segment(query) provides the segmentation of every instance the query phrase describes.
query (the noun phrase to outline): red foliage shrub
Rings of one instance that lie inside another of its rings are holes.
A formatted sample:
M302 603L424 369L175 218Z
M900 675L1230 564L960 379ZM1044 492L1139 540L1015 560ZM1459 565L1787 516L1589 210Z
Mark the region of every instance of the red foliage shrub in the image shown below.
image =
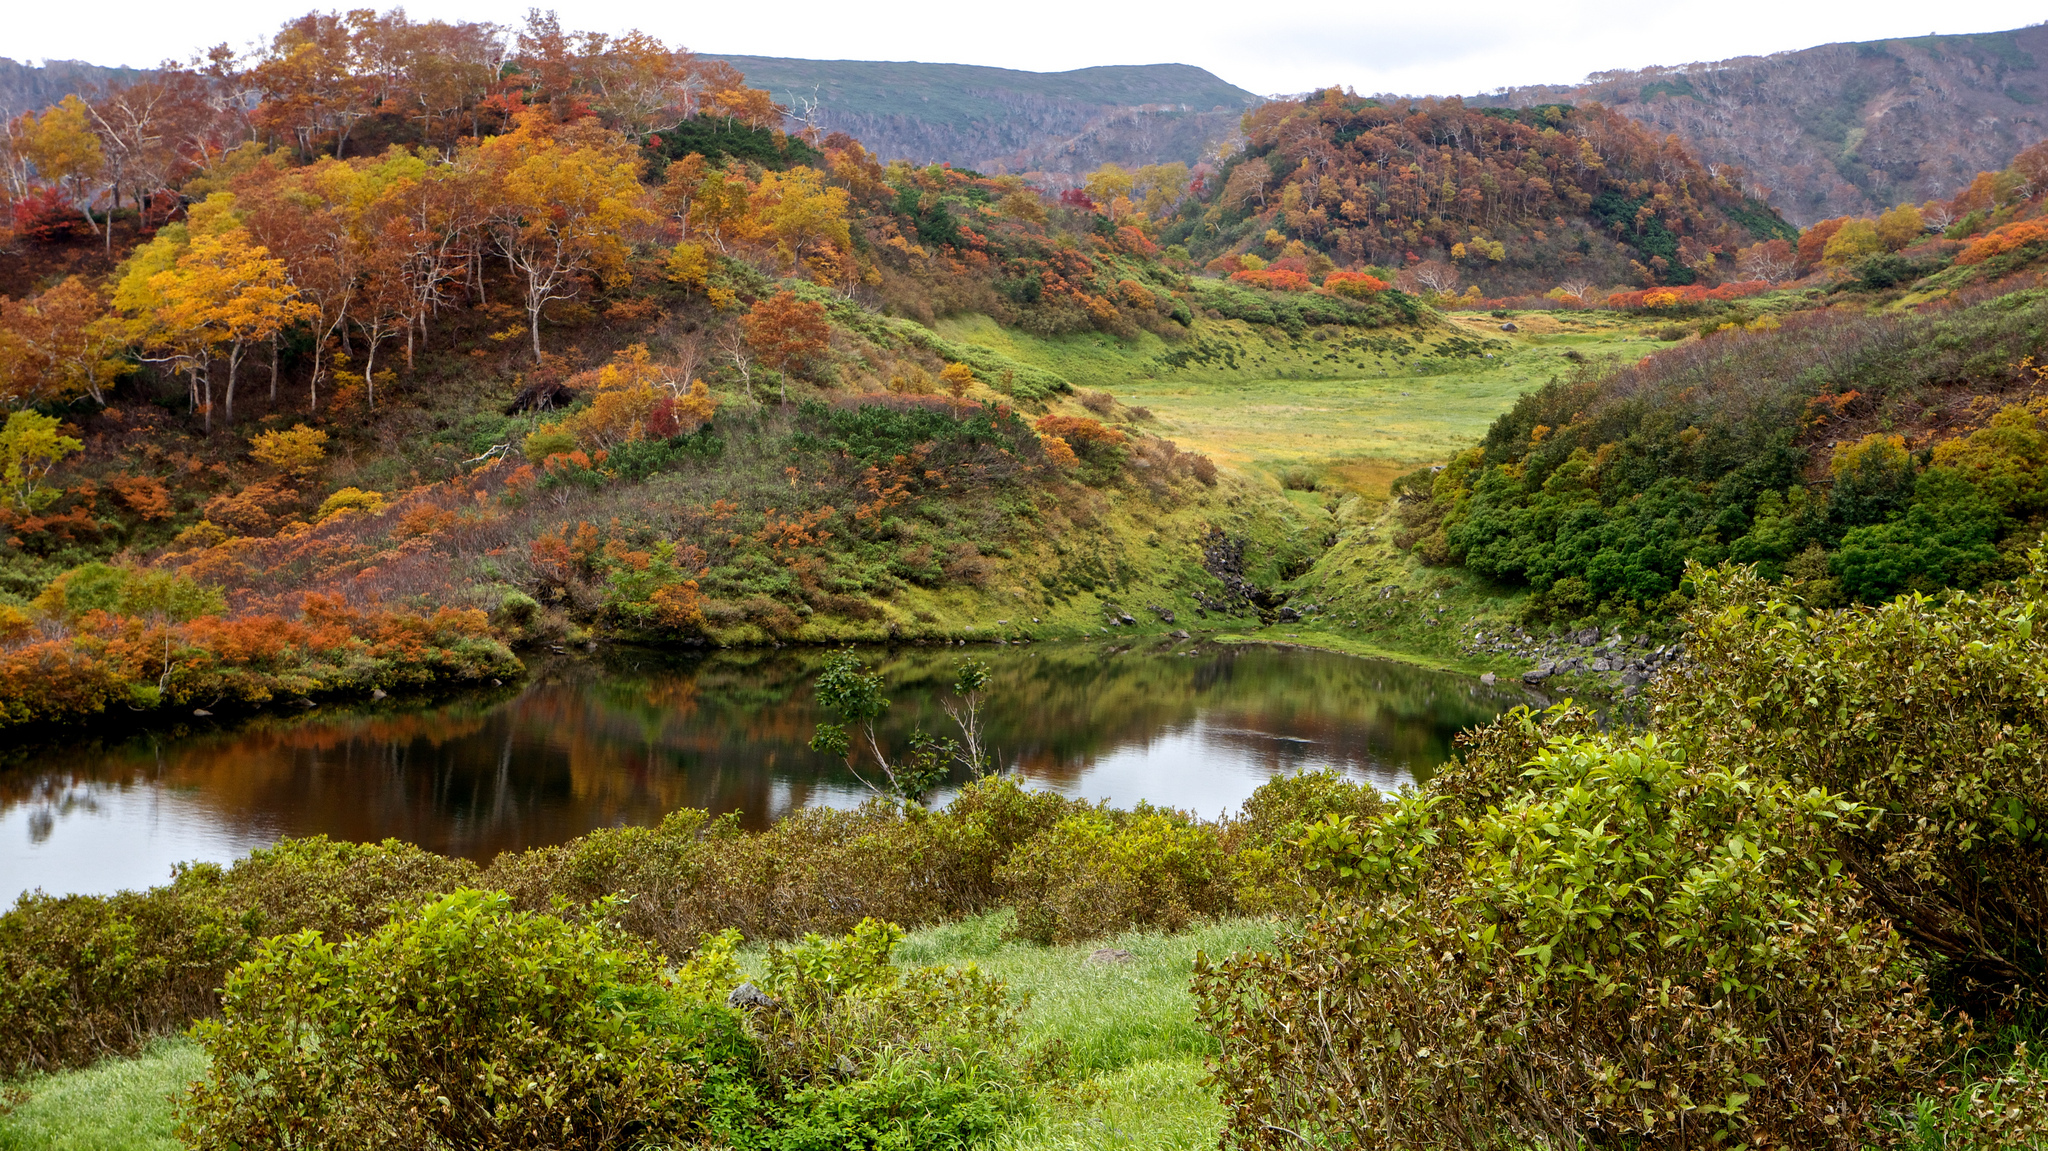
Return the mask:
M17 200L12 207L13 228L18 235L32 242L43 244L55 244L86 234L90 226L73 201L59 189L53 187Z
M1368 273L1352 271L1333 271L1326 276L1322 286L1324 291L1332 294L1354 298L1364 298L1388 289L1391 285Z

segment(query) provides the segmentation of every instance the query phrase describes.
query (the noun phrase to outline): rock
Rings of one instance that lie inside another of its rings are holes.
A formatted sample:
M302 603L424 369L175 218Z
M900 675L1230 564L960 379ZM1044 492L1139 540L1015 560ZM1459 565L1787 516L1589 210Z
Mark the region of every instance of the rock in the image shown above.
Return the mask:
M761 991L752 982L743 982L728 995L727 1003L729 1007L736 1009L747 1008L773 1008L777 1002Z
M1300 614L1295 608L1283 606L1277 611L1276 618L1282 622L1298 622L1301 618Z
M1588 627L1576 633L1572 638L1573 642L1582 647L1592 647L1600 640L1600 633L1598 627Z
M373 688L371 695L372 700L381 700L387 698L387 693L380 688Z
M1624 686L1632 688L1637 687L1648 681L1649 677L1647 673L1636 669L1632 669L1622 674L1622 682Z
M1137 622L1134 617L1126 613L1120 613L1117 618L1117 623L1124 626L1134 626Z
M1129 950L1104 947L1091 952L1084 960L1084 965L1126 964L1132 961L1134 955Z
M1177 639L1184 640L1191 638L1189 632L1183 629L1172 632L1172 636Z
M194 709L192 714L196 717L210 717L214 713L202 708Z
M1148 608L1163 622L1170 624L1176 622L1175 612L1156 605L1152 605Z
M1512 322L1505 322L1500 325L1500 330L1504 332L1513 332L1518 331L1518 326Z
M1489 672L1483 674L1480 678L1482 684L1490 687L1495 685L1497 677L1494 673Z
M1547 662L1525 672L1521 677L1524 683L1533 685L1540 683L1549 678L1555 673L1556 668Z

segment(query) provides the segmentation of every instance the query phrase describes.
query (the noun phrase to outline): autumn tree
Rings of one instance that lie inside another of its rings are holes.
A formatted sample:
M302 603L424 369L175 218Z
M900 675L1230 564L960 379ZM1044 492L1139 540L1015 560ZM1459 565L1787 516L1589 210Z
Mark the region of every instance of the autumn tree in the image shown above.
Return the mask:
M1879 215L1876 225L1878 238L1886 250L1897 251L1919 241L1926 233L1927 227L1925 219L1918 208L1911 204L1901 204Z
M13 408L66 402L84 393L103 406L105 389L125 370L120 329L102 322L104 303L83 278L74 275L38 296L18 301L0 299L0 404Z
M135 253L125 265L114 293L114 305L129 317L128 335L160 361L178 364L189 374L193 406L203 411L206 429L211 432L214 364L224 359L228 370L225 394L226 417L230 423L239 369L253 347L267 343L288 326L314 319L318 309L301 299L282 262L254 240L234 217L235 196L218 192L193 210L191 225L169 228Z
M551 302L574 298L589 275L610 281L624 276L630 230L654 223L638 179L639 158L623 138L594 124L550 125L536 112L521 114L516 131L484 141L478 152L478 165L486 175L494 201L493 236L510 266L520 278L536 361L542 356L539 327L542 310Z
M800 299L790 290L785 290L756 303L739 322L747 343L763 365L777 372L781 378L781 401L787 403L787 377L793 371L799 371L827 348L831 331L822 304Z
M4 485L9 502L16 510L32 513L54 501L62 493L46 485L48 476L64 458L83 449L79 440L61 434L59 420L24 408L12 413L0 433L0 485Z
M750 198L757 234L774 245L777 256L785 266L808 266L815 272L825 256L851 251L852 245L847 217L848 193L844 189L827 185L821 172L800 165L782 173L765 172Z
M1797 266L1797 253L1788 241L1780 238L1760 242L1741 249L1737 258L1738 274L1746 279L1778 283L1791 277Z
M18 147L42 179L68 190L98 234L99 226L89 209L97 195L96 184L105 169L105 157L85 102L73 94L39 114L25 117Z

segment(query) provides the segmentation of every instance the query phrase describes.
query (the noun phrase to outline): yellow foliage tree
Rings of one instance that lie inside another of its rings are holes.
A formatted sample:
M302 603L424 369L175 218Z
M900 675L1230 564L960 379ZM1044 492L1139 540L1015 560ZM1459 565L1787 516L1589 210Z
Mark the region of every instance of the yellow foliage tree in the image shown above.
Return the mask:
M515 131L486 140L478 149L476 160L491 182L495 204L493 231L501 251L520 279L536 361L542 357L539 328L542 311L551 302L575 298L586 276L617 283L624 275L631 231L654 223L638 175L641 159L624 137L587 122L554 126L539 112L522 113Z
M20 122L20 150L44 180L69 188L97 234L99 227L90 210L96 195L93 185L105 168L105 158L86 103L76 95L70 95L38 116L25 115Z
M1830 268L1840 268L1886 249L1875 222L1865 219L1853 219L1848 221L1828 239L1823 250L1823 263Z
M1880 241L1886 250L1897 251L1919 240L1926 233L1926 221L1920 210L1911 204L1902 204L1881 214L1876 222L1876 230Z
M298 424L287 430L274 430L261 433L251 438L251 456L261 462L295 476L305 476L316 470L324 460L328 433Z

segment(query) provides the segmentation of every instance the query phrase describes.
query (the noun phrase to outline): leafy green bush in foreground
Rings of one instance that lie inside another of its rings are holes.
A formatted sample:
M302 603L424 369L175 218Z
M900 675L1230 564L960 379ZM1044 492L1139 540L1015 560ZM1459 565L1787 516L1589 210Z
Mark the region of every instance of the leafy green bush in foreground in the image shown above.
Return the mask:
M647 947L602 924L603 908L579 926L552 915L516 911L504 894L464 889L397 916L372 933L334 945L311 931L271 939L228 980L221 1019L197 1028L211 1064L182 1107L181 1137L196 1151L252 1147L359 1148L364 1146L591 1149L705 1142L759 1151L967 1146L984 1140L1015 1110L1014 1015L1004 985L973 970L899 969L889 961L901 930L865 920L850 937L770 953L767 993L736 1009L723 1002L740 981L730 953L737 934L715 937L670 977Z
M1219 1072L1236 1148L1324 1145L1379 1147L1579 1144L1851 1146L1875 1126L1883 1104L1902 1097L1937 1037L1897 934L1863 916L1854 882L1828 854L1827 834L1855 809L1819 790L1800 790L1754 773L1689 764L1669 742L1650 735L1633 740L1576 737L1550 743L1527 768L1520 795L1472 816L1455 816L1442 795L1410 793L1371 826L1337 818L1311 829L1312 864L1337 876L1332 901L1273 952L1239 956L1197 972L1197 993L1206 1022L1224 1045ZM1533 726L1526 711L1504 721Z

